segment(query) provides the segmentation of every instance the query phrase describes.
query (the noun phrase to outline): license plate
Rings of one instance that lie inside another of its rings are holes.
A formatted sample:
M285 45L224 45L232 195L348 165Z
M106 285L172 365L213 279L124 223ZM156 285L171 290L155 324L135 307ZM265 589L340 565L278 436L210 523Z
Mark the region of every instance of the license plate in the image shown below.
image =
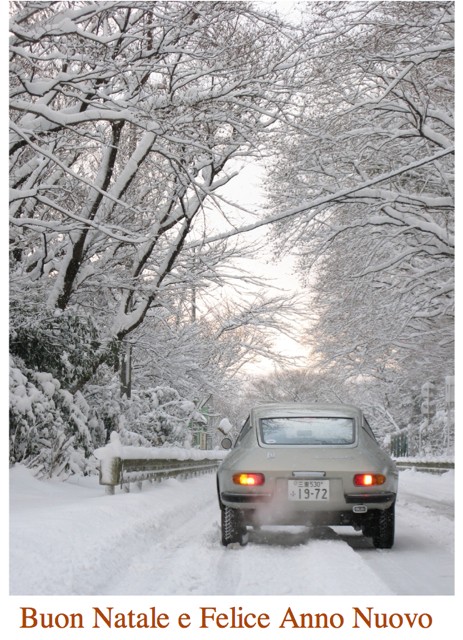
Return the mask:
M329 480L288 480L288 499L296 501L325 501L329 500Z

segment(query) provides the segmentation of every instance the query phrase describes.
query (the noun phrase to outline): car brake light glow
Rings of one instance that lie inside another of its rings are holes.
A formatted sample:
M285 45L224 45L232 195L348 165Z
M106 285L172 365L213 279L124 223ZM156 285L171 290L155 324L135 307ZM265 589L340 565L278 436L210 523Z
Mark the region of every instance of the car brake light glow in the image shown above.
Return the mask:
M256 486L263 485L265 481L265 476L261 473L239 473L233 475L233 481L235 484L247 486Z
M381 485L385 483L386 477L382 474L376 474L364 473L362 474L356 474L354 477L353 482L355 486L368 486Z

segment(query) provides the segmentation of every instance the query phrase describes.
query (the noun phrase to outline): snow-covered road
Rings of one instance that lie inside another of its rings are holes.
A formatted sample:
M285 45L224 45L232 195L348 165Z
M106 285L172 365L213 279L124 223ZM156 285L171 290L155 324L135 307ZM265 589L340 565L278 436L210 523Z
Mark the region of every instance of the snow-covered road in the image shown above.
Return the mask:
M17 466L10 471L10 594L15 595L89 595L93 594L134 595L227 595L231 594L290 595L448 595L454 592L453 472L440 476L408 471L401 473L397 515L396 545L390 550L375 550L370 542L350 528L269 528L251 533L248 547L225 550L220 543L219 511L216 500L215 476L209 475L186 481L168 480L158 485L149 485L140 492L107 496L94 479L79 479L79 485L54 481L39 482L23 467Z

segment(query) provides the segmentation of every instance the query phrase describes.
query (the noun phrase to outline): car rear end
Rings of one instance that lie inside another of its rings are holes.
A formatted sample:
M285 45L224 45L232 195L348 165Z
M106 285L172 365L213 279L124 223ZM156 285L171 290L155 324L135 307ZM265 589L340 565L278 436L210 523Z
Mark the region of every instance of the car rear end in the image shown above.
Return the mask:
M244 525L287 524L304 524L351 525L368 530L377 513L393 508L397 489L397 473L391 459L380 450L371 433L365 428L361 411L354 407L311 406L258 407L251 414L251 426L247 441L233 451L223 463L219 476L219 495L221 504L240 511Z

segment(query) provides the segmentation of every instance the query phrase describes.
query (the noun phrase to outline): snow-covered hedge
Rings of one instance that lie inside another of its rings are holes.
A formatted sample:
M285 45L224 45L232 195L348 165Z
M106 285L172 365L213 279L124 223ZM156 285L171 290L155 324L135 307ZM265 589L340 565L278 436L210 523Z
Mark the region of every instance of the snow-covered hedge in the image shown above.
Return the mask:
M197 410L194 403L184 398L173 388L166 386L158 386L153 388L133 390L131 399L117 397L115 401L118 418L116 429L120 435L123 444L152 447L172 445L191 447L194 429L204 428L208 420Z
M113 430L118 433L122 446L138 447L138 456L143 456L143 448L150 451L154 447L176 447L191 448L195 431L204 429L207 424L206 418L197 411L194 403L180 396L176 390L166 386L133 391L131 399L119 397L118 385L101 386L74 393L62 388L60 382L50 373L30 370L21 359L11 357L10 366L10 462L21 462L36 470L38 476L57 476L66 477L72 474L96 473L98 464L93 452L104 445Z
M39 476L58 476L87 473L94 470L96 466L91 456L94 447L104 442L104 433L101 425L92 414L90 407L80 392L73 394L61 388L60 382L49 373L33 371L25 367L23 361L11 358L10 367L10 461L21 462L36 469Z

